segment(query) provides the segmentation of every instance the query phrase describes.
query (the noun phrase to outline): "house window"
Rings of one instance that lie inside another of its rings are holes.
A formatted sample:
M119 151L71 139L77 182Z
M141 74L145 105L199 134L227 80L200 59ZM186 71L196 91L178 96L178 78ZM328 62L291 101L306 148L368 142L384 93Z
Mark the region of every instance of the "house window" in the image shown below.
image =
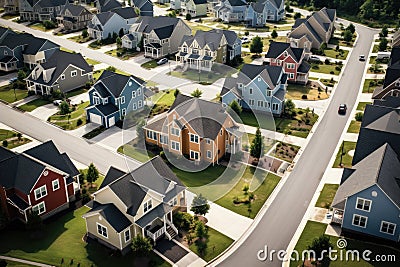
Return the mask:
M105 98L103 102L104 104L108 104L108 98Z
M142 100L139 100L138 103L138 108L141 108L143 104L142 105Z
M243 86L243 84L242 83L238 83L238 87L240 90Z
M151 131L147 131L147 136L148 138L156 141L157 140L157 136L156 132Z
M8 51L4 51L4 55L8 55Z
M38 214L36 215L40 215L44 213L45 212L46 212L45 204L44 202L40 202L40 203L32 207L32 211L36 213Z
M365 211L369 212L371 208L371 200L364 199L362 198L357 198L357 200L356 209Z
M270 108L270 102L265 102L264 104L266 105L264 106Z
M132 98L136 98L136 92L134 90L132 93Z
M253 88L249 88L249 94L252 95L253 93Z
M259 76L258 79L259 83L261 80L261 78Z
M75 71L71 71L71 77L73 77L77 76L77 70L73 70Z
M264 101L260 100L258 100L257 105L259 107L263 107Z
M135 103L133 103L133 110L136 110L137 108L137 104Z
M121 99L121 104L124 104L125 102L125 96L122 96Z
M93 101L95 105L100 104L100 100L99 97L94 96L93 99Z
M125 241L126 243L130 241L131 239L130 229L129 229L125 231L124 235Z
M211 140L210 139L206 139L206 143L209 144L211 144Z
M149 199L148 201L144 203L144 211L145 213L151 209L152 207L152 199Z
M138 96L140 96L142 92L142 89L140 88L138 88L137 93Z
M207 150L206 154L207 156L207 158L211 159L212 158L212 154L211 150Z
M46 196L47 194L47 190L46 185L44 185L39 188L34 190L35 198L35 200L37 200L41 198Z
M352 224L355 226L361 227L364 228L366 227L368 218L367 217L356 214L355 215L354 213L353 218Z
M295 68L295 64L293 63L287 63L286 66L288 69L294 69Z
M55 191L59 189L60 188L59 181L58 179L54 180L52 182L53 191Z
M171 130L171 134L177 136L181 135L180 134L180 130L177 128L172 127Z
M171 147L173 150L180 151L180 146L179 142L171 141Z
M254 106L255 100L251 99L249 101L249 105Z
M190 134L190 142L195 143L199 143L199 136L198 135Z
M196 160L200 159L199 158L199 153L195 151L190 150L190 158Z
M289 73L289 77L290 79L294 79L294 73Z
M160 135L160 143L163 144L168 144L168 136L164 135Z
M279 105L277 103L273 103L272 105L272 109L276 111L277 110L278 110Z
M385 233L392 235L394 235L396 227L396 224L384 221L382 221L381 224L380 232Z
M126 114L126 109L124 109L126 108L122 109L122 116L125 116Z
M268 97L270 97L272 92L272 91L267 89L266 92Z
M62 79L60 80L64 80L65 79L65 75L63 73L60 78Z
M98 223L97 224L97 230L98 234L106 238L108 238L107 227L104 226Z

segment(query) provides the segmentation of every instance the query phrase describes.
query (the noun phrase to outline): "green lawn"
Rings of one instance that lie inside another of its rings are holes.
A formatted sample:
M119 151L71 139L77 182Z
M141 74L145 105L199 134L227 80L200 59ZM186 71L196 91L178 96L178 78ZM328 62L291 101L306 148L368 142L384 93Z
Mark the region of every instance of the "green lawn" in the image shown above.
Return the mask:
M177 168L173 166L171 168L172 170L183 183L188 187L199 187L208 184L212 182L216 179L225 171L226 167L225 167L221 165L217 165L213 166L210 166L207 168L201 171L197 172L187 172Z
M91 40L92 39L88 36L85 38L82 37L82 35L78 35L78 36L69 37L68 39L78 43L85 43Z
M28 91L26 90L19 89L15 89L15 93L14 95L14 90L12 87L12 85L7 85L0 87L0 99L3 100L8 103L12 103L16 101L20 100L28 96Z
M10 261L6 260L7 265L5 266L10 267L31 267L36 265L30 265L18 262Z
M166 91L161 91L157 93L151 97L153 103L154 103L150 113L153 116L164 112L168 110L171 106L175 100L175 98L174 94L175 90L164 90Z
M371 102L359 102L357 106L357 110L364 111L367 104L371 104Z
M373 47L372 53L377 53L379 50L379 45L377 44L376 43Z
M344 41L343 40L342 38L334 37L333 37L329 40L329 44L340 45L340 46L353 47L354 42L355 40L355 36L353 36L353 40L348 43Z
M86 62L90 65L96 65L102 63L100 62L99 61L88 58L86 58Z
M354 120L352 120L347 131L349 133L359 133L361 126L361 122Z
M155 155L151 152L144 149L141 149L137 147L135 147L129 144L125 144L125 145L119 147L117 151L122 154L126 155L141 162L145 162L154 157Z
M157 61L155 60L151 60L149 61L142 64L141 63L141 67L142 67L146 69L151 69L157 67L158 65L157 66Z
M51 29L46 29L43 24L44 23L36 23L28 26L30 27L30 28L46 32L47 31L53 30Z
M319 79L320 83L321 82L326 86L328 86L333 87L337 82L336 80L332 79L321 79L323 78ZM318 80L318 79L317 77L316 80ZM311 79L313 78L308 78Z
M63 51L70 53L74 53L74 51L66 48L65 47L61 47L60 50Z
M3 146L2 142L6 139L8 143L7 147L8 149L12 149L14 148L25 144L31 142L31 140L25 137L22 137L20 141L19 139L18 141L17 132L9 130L4 129L0 129L0 145Z
M257 214L276 186L280 182L280 177L262 170L258 170L256 177L253 177L258 181L262 181L262 183L254 192L254 199L251 203L251 209L249 212L249 205L244 203L236 204L234 202L235 199L242 200L247 200L248 196L244 195L243 187L249 184L254 175L255 168L251 167L247 167L245 171L236 185L225 195L221 198L216 201L215 203L239 214L247 217L254 218ZM233 176L236 174L232 174Z
M378 86L383 84L383 80L381 79L366 79L363 86L363 93L373 93L374 89Z
M339 186L338 184L325 184L317 201L315 205L317 207L326 208L330 208L331 204L333 200L337 190Z
M353 157L348 154L349 151L354 150L355 150L356 144L356 142L344 141L340 147L335 160L333 167L336 168L340 167L340 162L341 156L342 154L342 163L344 167L351 167L352 159ZM342 153L342 149L343 147L343 151ZM344 146L343 144L344 142Z
M196 82L200 83L211 84L218 80L218 79L228 77L232 75L232 74L236 72L236 70L232 68L228 73L220 73L214 70L210 72L205 71L201 71L200 73L196 70L189 69L183 72L179 71L174 71L167 73L170 75L175 77L187 79Z
M335 64L330 64L328 65L324 63L323 64L311 63L311 70L309 71L314 72L323 73L327 74L338 75L340 74L340 70L338 70L337 71L336 66L340 66Z
M224 251L230 246L233 241L232 239L226 236L210 227L208 227L208 234L206 244L206 249L203 255L198 252L196 245L194 241L190 246L190 249L195 253L208 262L209 261L213 259Z
M328 48L324 50L324 52L325 56L336 59L340 59L344 60L346 59L349 52L348 50L341 50L337 51L331 48ZM341 51L343 52L340 52Z
M82 137L87 139L91 139L105 131L106 129L108 129L103 126L100 126L87 133L82 136Z
M278 42L286 42L286 37L284 36L279 36L276 38L275 39L270 37L271 38L265 38L267 37L262 38L263 44L263 51L268 51L270 43L273 41ZM251 41L249 44L250 45Z
M27 112L31 112L32 111L38 107L51 103L50 101L40 98L29 102L21 106L19 106L19 109L21 109Z
M81 89L77 89L66 93L65 96L67 98L73 97L84 93L87 93L88 90L84 88L79 88Z
M130 50L123 48L118 48L106 52L106 54L111 55L111 56L119 58L123 60L127 60L137 55L139 52L131 50Z
M338 260L330 262L329 267L341 267L345 266L352 267L377 267L398 266L398 262L378 262L380 261L367 262L363 260L362 255L364 251L368 250L372 252L371 254L366 254L370 259L374 259L376 255L395 255L397 261L400 257L400 253L398 249L386 245L382 245L346 238L347 244L346 248L342 249L339 249L336 244L339 238L333 236L329 236L330 242L333 246L333 250L339 250L338 252L333 254L333 256L338 256ZM313 240L324 234L327 226L326 224L310 221L308 221L294 249L301 255L302 251L306 250ZM347 250L355 250L359 251L360 257L360 261L340 261L340 253L345 256ZM301 266L302 262L298 261L296 262L292 261L290 265L292 267Z
M321 100L326 99L330 96L324 91L319 91L318 88L312 87L309 85L292 84L288 84L287 87L287 91L286 98L294 100L302 100L303 95L307 95L307 100Z
M39 235L34 236L31 232L18 229L17 230L11 229L4 230L0 233L3 240L8 240L0 243L0 254L13 257L59 266L78 266L82 267L97 266L127 266L138 265L132 253L124 256L109 253L109 250L95 241L89 244L85 243L82 239L86 232L85 221L81 216L89 210L86 206L69 213L57 219L47 223L43 229L43 235ZM170 266L159 257L152 253L150 257L155 266ZM69 264L73 258L73 265ZM60 263L64 258L64 264Z
M59 112L49 118L48 121L49 121L59 126L65 130L72 130L77 128L86 124L86 117L85 108L90 105L89 101L88 101L81 104L77 105L76 110L70 113L70 118L68 118L69 115L63 115L59 114ZM79 119L83 121L81 125L77 125L79 120Z

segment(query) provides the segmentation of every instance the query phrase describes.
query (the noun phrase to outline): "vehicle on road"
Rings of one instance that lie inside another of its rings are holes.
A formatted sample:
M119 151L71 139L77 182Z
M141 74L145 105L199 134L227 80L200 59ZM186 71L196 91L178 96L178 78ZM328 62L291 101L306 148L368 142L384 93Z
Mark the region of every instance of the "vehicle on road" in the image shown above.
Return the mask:
M340 104L338 110L338 114L341 115L345 115L347 110L347 105L345 104Z
M168 62L168 59L167 58L164 58L160 59L158 62L157 60L157 65L162 65Z
M246 37L242 37L241 40L242 44L248 43L251 41Z
M365 61L365 55L360 55L359 57L359 61Z
M62 102L62 100L54 100L53 103L54 105L59 106Z
M319 61L320 61L320 58L316 56L312 55L310 56L310 60Z
M17 81L18 78L16 77L12 77L14 78L9 79L9 83L13 83L13 82Z

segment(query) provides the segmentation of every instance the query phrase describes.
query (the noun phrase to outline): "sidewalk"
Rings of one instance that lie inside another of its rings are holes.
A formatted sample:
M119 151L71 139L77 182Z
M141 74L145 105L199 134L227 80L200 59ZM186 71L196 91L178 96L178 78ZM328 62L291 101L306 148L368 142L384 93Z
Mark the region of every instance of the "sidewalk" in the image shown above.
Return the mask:
M17 106L18 107L30 102L34 100L39 98L39 95L32 95L30 96L29 96L25 98L20 100L13 103L12 104L13 106Z
M0 256L0 259L2 259L14 262L36 266L43 267L53 267L53 265L49 265L35 262L30 261L16 258L5 256Z

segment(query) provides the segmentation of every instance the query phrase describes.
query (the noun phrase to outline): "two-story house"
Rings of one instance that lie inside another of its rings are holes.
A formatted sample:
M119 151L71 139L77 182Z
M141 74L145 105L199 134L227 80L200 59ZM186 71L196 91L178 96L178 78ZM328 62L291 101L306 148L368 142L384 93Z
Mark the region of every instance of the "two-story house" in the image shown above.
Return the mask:
M5 0L4 3L4 14L8 14L12 15L15 14L19 14L19 0Z
M35 212L43 219L47 218L59 212L68 208L70 203L75 200L75 194L80 190L79 179L78 180L79 172L66 153L60 153L52 141L49 141L19 154L6 149L0 146L0 203L7 219L11 220L18 219L27 224L31 212Z
M123 7L122 3L116 0L95 0L94 3L98 13L101 13L110 11L117 8L121 8Z
M157 156L129 173L111 167L106 176L98 191L93 194L94 199L90 204L91 210L82 216L85 219L87 236L112 249L121 251L122 255L130 251L133 237L140 235L148 238L155 242L164 236L170 240L178 234L178 230L174 225L172 215L173 210L178 207L186 207L186 188L161 158Z
M132 0L132 6L138 9L140 16L148 16L153 17L153 12L154 6L151 0Z
M284 4L284 0L261 0L250 3L246 11L246 16L245 20L248 27L264 27L268 21L279 21L283 19L285 15Z
M306 54L303 48L297 48L291 47L289 43L279 42L271 42L267 53L265 56L265 62L272 66L282 66L284 71L288 77L288 82L297 83L307 84L310 66L304 59Z
M86 61L80 53L69 53L64 51L58 50L44 63L38 64L32 71L26 79L27 86L28 90L41 95L51 95L52 91L60 90L63 94L86 85L86 83L92 81L93 77L93 68Z
M93 14L87 9L83 6L79 5L67 4L62 10L57 18L57 22L64 32L68 32L81 30L86 28L89 23L92 19Z
M259 65L245 64L242 69L237 78L230 77L226 78L225 82L220 94L222 103L227 106L235 100L245 109L262 112L270 112L275 116L279 116L283 113L287 82L287 74L285 74L281 66Z
M225 0L217 4L214 8L215 17L222 20L224 23L239 22L244 21L246 16L247 4L245 0Z
M190 14L192 18L197 17L202 17L207 15L207 4L208 6L207 0L181 0L181 11L185 16L188 14Z
M134 76L128 76L105 70L99 78L98 80L89 91L90 106L86 108L87 120L94 123L102 125L107 128L113 126L117 121L122 120L127 113L131 111L142 110L144 106L144 102L145 82L142 80Z
M173 10L180 10L181 8L181 2L183 1L179 0L170 0L170 9Z
M138 48L143 40L143 49L145 53L145 57L155 58L155 59L163 57L169 54L173 54L177 52L184 37L191 34L191 30L189 26L181 20L182 19L163 16L155 17L144 16L139 18L132 26L129 31L130 33L126 35L122 38L122 46L129 49L133 49Z
M189 68L200 70L211 71L214 62L223 64L228 63L236 57L241 56L241 41L235 32L227 30L213 29L214 30L207 31L197 30L194 36L186 36L180 46L180 52L176 54L176 58L177 64L187 64Z
M101 40L111 38L115 32L115 34L119 34L120 30L122 29L124 33L127 33L130 27L135 23L138 18L138 14L136 13L134 8L130 7L123 8L117 8L110 11L100 13L93 16L91 21L88 25L88 33L90 37L97 40Z
M201 161L213 163L218 163L219 159L227 153L234 154L241 151L241 138L242 134L235 122L225 109L218 103L208 101L179 94L168 112L149 121L145 127L146 143L157 146L170 153L177 155L183 155L194 161Z
M23 33L18 34L5 28L0 28L0 70L8 72L21 68L25 66L32 70L38 63L42 63L52 56L54 52L59 51L59 45L56 44L46 39L35 37L31 34Z
M42 22L48 20L55 21L57 16L59 16L61 11L70 0L54 0L50 1L46 0L39 0L35 1L31 0L20 0L19 4L20 18L23 21L38 21Z
M320 10L314 13L306 18L302 18L296 19L291 31L287 36L287 40L291 45L293 47L304 48L306 52L310 52L312 48L319 49L323 43L328 43L334 32L335 26L334 24L336 19L336 9L328 9L324 7Z
M386 70L384 81L382 87L379 87L374 90L372 98L375 99L384 99L388 96L393 96L400 97L400 47L393 47L391 53L387 69Z

